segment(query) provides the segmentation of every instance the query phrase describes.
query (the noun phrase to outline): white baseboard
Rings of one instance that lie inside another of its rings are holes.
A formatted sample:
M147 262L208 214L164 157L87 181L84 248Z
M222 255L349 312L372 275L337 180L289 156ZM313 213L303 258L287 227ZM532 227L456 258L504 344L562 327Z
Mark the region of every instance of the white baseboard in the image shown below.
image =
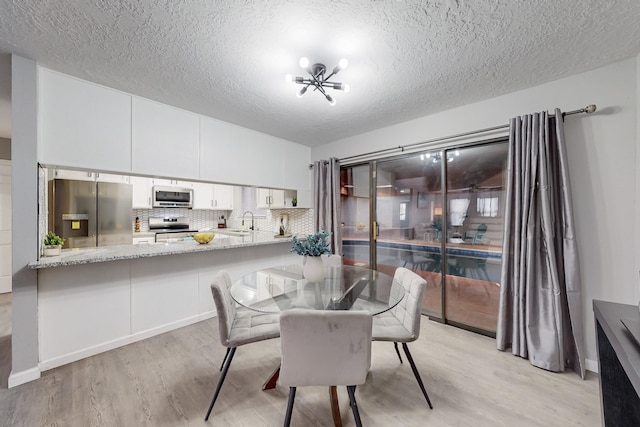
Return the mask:
M25 371L15 372L12 370L9 376L8 381L8 389L40 378L41 372L38 367L34 367L26 370Z
M94 346L62 355L51 359L40 361L38 366L40 371L45 371L51 369L107 351L120 347L167 332L214 317L216 311L212 311L197 315L164 325L123 337Z
M585 359L585 366L586 370L596 373L600 372L599 371L598 361L596 360L589 359Z

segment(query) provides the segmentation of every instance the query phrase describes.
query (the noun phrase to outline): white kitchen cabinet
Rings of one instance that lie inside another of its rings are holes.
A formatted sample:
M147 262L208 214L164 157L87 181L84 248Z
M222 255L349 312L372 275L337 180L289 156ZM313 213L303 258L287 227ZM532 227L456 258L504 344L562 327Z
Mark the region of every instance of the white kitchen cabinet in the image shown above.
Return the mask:
M257 195L256 208L277 208L288 207L285 203L285 190L272 189L264 188L257 188L256 195Z
M174 186L175 181L170 179L158 178L150 178L151 182L150 186Z
M147 177L130 176L130 182L132 185L132 209L152 209L151 179Z
M87 181L95 181L96 177L94 172L81 171L77 170L55 169L53 172L53 177L57 179L65 179Z
M213 201L214 209L223 210L233 210L233 198L234 188L233 186L225 185L213 184Z
M232 124L202 116L200 116L200 180L226 182L237 184L248 184L246 173L245 157L256 154L247 151L247 129Z
M193 183L194 196L193 205L193 209L208 210L214 209L214 195L213 184L205 183Z
M193 183L194 193L194 204L193 209L218 210L233 210L233 186L204 183Z
M40 67L39 72L39 107L38 116L40 121L39 142L41 147L39 161L46 164L128 172L131 167L131 95L82 80L63 75Z
M248 184L257 185L257 184L274 188L284 188L283 173L284 164L283 159L283 140L268 135L253 131L247 130L247 151L242 156L245 162Z
M125 175L113 174L98 172L96 175L96 181L101 182L108 182L117 183L130 184L130 177Z
M199 116L193 113L137 97L133 97L132 108L132 172L150 175L160 175L187 178L199 178Z
M162 178L151 178L151 186L165 186L169 187L188 188L193 188L194 182L181 180Z
M308 167L311 162L311 148L286 141L283 144L283 170L284 178L283 187L303 191L308 191L312 188L313 170Z

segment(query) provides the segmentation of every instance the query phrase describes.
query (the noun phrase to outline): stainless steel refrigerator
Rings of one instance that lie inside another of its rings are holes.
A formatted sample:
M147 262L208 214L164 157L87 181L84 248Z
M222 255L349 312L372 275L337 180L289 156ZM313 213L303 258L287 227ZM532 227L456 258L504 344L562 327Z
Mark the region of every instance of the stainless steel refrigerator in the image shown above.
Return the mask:
M132 188L130 184L59 179L49 181L48 196L49 230L53 230L56 234L65 239L64 248L78 248L132 244Z

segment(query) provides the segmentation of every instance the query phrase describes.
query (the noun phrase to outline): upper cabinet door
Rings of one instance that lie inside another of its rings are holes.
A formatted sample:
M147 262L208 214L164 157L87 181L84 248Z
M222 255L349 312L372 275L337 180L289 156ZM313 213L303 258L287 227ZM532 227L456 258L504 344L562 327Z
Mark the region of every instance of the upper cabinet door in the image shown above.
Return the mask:
M246 129L238 126L201 116L200 121L200 180L227 182L237 184L247 184L245 158L254 153L247 152Z
M311 162L311 148L298 144L285 141L283 144L283 161L284 183L283 187L299 190L310 190L313 175L309 165Z
M215 209L214 206L214 185L207 183L201 183L193 183L194 195L193 205L193 209L198 210L198 209L209 210Z
M199 178L199 116L189 112L137 97L133 97L132 134L132 172L151 175L171 176L183 178Z
M284 187L283 176L283 140L268 135L253 131L247 130L247 152L243 155L246 167L248 184L280 188Z
M131 171L131 95L81 80L69 77L41 68L39 72L39 107L41 154L39 159L42 163L73 167L77 167L124 172Z
M214 209L223 210L233 210L233 193L234 187L232 186L215 184L213 186L214 204Z
M132 185L132 205L133 209L152 209L152 179L145 177L131 176L130 181Z

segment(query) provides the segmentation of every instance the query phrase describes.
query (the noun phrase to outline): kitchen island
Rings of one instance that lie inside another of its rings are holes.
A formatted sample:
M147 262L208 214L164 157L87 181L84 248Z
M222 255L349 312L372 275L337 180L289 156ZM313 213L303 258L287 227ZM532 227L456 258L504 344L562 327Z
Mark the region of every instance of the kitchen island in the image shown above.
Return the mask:
M163 244L133 245L66 250L59 256L42 258L29 264L29 268L38 271L38 285L39 370L46 370L206 319L216 315L210 289L210 283L216 272L222 269L228 270L232 277L239 277L256 269L302 262L302 258L289 252L291 245L290 239L275 238L271 232L253 232L247 236L217 236L208 244L199 244L193 240Z

